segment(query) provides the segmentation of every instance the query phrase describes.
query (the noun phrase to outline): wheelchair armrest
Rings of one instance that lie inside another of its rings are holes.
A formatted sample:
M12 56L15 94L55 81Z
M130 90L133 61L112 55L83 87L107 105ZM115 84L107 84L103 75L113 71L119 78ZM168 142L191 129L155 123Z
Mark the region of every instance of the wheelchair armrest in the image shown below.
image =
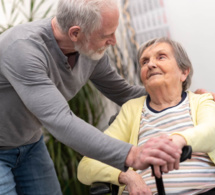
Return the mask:
M104 195L108 193L111 193L113 195L117 195L118 193L119 187L116 185L108 183L102 182L96 182L92 184L90 188L90 195Z
M111 192L111 190L110 183L100 182L96 182L92 184L90 188L90 194L93 195L103 195Z

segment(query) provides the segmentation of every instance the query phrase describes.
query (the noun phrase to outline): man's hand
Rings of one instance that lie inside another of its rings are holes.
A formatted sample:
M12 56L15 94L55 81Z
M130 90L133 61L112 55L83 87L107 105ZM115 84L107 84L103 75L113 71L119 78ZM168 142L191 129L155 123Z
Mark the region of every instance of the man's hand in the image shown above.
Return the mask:
M127 167L128 166L135 168L133 169L138 169L142 170L147 168L151 165L155 165L154 174L159 178L161 175L159 167L161 166L166 167L165 173L166 171L167 173L169 168L170 170L174 169L178 169L179 167L179 163L180 157L182 150L174 143L173 142L171 137L164 135L162 135L162 136L154 138L149 139L143 146L137 147L133 146L130 151L128 155L125 163Z
M197 89L194 93L198 94L211 93L211 95L213 96L214 102L215 100L215 93L211 92L206 91L208 90L202 89Z

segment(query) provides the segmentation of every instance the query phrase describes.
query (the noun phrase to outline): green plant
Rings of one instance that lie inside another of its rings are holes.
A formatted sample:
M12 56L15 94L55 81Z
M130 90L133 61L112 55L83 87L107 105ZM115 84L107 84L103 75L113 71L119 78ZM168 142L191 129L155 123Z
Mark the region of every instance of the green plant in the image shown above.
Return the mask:
M39 19L44 18L51 14L52 8L53 8L53 4L47 4L48 0L13 0L10 4L5 0L1 0L0 3L1 7L0 8L0 12L2 12L5 22L4 24L0 24L0 34L9 28L15 25L20 24L25 22L29 22L39 18ZM40 9L44 11L41 13ZM45 7L45 3L47 6L49 7Z
M72 195L70 194L79 195L85 195L89 194L89 187L82 184L77 180L77 166L82 156L78 153L58 141L50 134L44 129L44 133L47 140L46 145L53 160L61 187L64 195ZM44 6L44 3L48 0L13 0L10 9L6 9L6 4L7 0L0 0L0 13L1 9L6 21L5 24L0 24L0 34L6 30L16 25L21 23L33 21L40 15L40 18L44 18L48 16L52 10L52 5L45 9L44 10L43 14L39 14L40 9ZM69 105L72 111L79 117L95 126L98 124L100 117L104 110L102 102L100 96L90 82L88 82L71 101L68 102ZM29 9L25 10L24 7L28 7Z
M19 0L17 3L17 1L13 1L13 3L11 9L8 11L6 10L5 1L3 0L0 1L1 3L1 10L0 10L5 18L6 21L5 24L0 24L0 34L2 33L9 28L13 26L14 26L15 22L16 22L18 17L18 12L17 14L15 7L16 9L18 2L19 4Z
M41 13L40 18L46 18L52 9L53 5L54 4L49 5L48 8L45 9L43 13L39 12L40 10L47 1L48 0L39 0L41 1L35 0L30 0L30 3L29 0L28 1L28 4L30 4L29 10L30 9L29 13L28 14L21 8L24 6L26 1L22 0L20 0L22 4L22 7L21 6L19 10L27 20L27 21L31 21L35 20L38 16L38 13Z

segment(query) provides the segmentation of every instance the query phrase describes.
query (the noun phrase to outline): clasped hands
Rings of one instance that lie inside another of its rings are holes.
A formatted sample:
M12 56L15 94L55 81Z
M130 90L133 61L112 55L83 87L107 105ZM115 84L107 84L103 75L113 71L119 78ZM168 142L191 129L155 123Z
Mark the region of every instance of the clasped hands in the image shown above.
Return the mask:
M165 135L162 135L158 137L150 138L144 145L140 146L133 146L130 151L127 157L126 161L126 165L135 169L138 169L143 170L147 168L151 165L155 166L154 167L154 173L156 177L160 178L161 174L160 170L165 173L166 173L172 170L177 169L179 168L180 158L182 152L182 148L186 145L186 143L185 139L181 136L176 134L176 135L169 136Z
M154 167L154 173L156 177L161 178L161 171L167 173L172 170L179 168L180 159L182 151L182 149L186 144L186 140L181 136L176 134L171 136L163 135L162 136L149 139L144 145L138 147L134 146L132 147L126 160L127 165L134 168L134 169L138 169L142 170L147 168L151 165L155 166ZM121 172L119 176L119 183L126 185L130 195L134 195L139 194L150 195L152 194L150 188L146 184L139 174L133 170L129 170L125 172ZM133 155L133 160L131 159ZM130 154L131 152L131 156L129 156ZM131 163L131 165L128 164Z

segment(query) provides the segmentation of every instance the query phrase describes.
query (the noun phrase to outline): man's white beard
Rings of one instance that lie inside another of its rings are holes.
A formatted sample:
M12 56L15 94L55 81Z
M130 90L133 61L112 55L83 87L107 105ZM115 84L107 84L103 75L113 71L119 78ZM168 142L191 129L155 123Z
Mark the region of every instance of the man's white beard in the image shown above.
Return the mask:
M105 46L101 48L96 51L95 51L91 49L92 50L87 50L87 49L89 45L89 43L86 39L85 41L87 42L83 43L75 43L75 47L74 45L75 50L79 52L79 53L88 57L93 60L99 60L103 57L105 52L107 48L106 46L105 48Z

